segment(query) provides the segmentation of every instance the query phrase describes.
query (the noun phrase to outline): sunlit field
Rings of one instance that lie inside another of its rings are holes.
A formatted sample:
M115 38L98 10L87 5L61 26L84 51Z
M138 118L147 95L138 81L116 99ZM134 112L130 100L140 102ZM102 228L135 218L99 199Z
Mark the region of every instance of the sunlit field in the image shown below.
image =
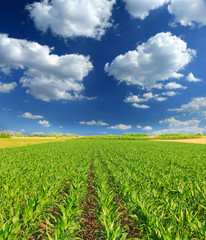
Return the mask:
M0 149L0 157L1 181L0 196L0 239L10 240L17 239L105 239L113 240L120 239L177 239L181 240L192 239L206 239L206 227L205 223L206 209L206 145L169 142L139 141L118 140L76 139L59 142L53 142L16 148ZM9 140L4 140L5 144Z
M0 149L16 147L20 147L33 144L38 144L50 142L62 141L66 139L47 138L0 138Z

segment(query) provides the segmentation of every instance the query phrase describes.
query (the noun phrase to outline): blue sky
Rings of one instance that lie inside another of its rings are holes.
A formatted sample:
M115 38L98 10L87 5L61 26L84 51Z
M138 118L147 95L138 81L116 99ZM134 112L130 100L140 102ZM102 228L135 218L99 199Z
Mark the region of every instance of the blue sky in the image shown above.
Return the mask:
M0 130L22 131L25 135L37 132L53 132L74 133L82 135L122 134L126 132L136 132L154 134L176 132L192 133L199 132L206 133L206 82L205 60L206 56L206 0L200 0L106 0L57 0L43 1L23 0L19 1L7 0L2 0L0 4Z

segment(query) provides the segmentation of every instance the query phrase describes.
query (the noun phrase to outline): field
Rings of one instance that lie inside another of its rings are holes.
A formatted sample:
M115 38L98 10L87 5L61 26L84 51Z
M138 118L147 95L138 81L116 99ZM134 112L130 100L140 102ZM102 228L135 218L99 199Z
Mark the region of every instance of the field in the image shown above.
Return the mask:
M175 140L160 140L158 141L163 141L178 142L187 143L202 144L206 144L206 138L204 137L200 138L194 139L181 139L177 140L179 139Z
M0 138L0 149L8 148L13 147L20 147L28 145L38 144L50 142L62 141L66 139L47 138L34 138L36 137L28 138L21 138L17 137L19 138Z
M21 240L48 239L52 240L77 239L102 239L113 240L134 239L169 240L206 239L206 146L204 145L169 142L114 140L73 139L68 141L52 142L15 148L0 149L0 240Z

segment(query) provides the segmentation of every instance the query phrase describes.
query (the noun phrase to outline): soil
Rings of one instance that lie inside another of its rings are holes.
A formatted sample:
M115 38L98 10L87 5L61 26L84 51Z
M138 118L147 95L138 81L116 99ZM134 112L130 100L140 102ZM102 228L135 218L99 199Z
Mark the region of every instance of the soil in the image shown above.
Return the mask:
M93 167L93 163L90 168L90 173L88 179L87 192L87 196L85 201L83 204L83 213L81 217L80 218L81 221L83 226L82 226L85 230L80 233L79 236L81 239L90 240L95 240L100 238L100 233L102 230L102 228L98 220L97 214L98 210L98 204L95 198L97 197L97 193L94 186L94 180Z

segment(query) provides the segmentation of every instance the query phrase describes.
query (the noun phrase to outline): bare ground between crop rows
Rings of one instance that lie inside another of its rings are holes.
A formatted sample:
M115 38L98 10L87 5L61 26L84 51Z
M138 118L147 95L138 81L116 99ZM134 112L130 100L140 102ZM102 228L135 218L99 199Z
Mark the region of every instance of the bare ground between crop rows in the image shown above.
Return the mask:
M80 233L79 236L81 239L90 240L95 240L100 238L99 234L101 230L102 232L102 228L98 220L97 214L98 208L98 204L95 198L97 197L97 193L95 189L94 183L93 164L92 162L90 169L90 173L88 179L87 191L87 195L83 205L83 213L80 219L85 230Z

